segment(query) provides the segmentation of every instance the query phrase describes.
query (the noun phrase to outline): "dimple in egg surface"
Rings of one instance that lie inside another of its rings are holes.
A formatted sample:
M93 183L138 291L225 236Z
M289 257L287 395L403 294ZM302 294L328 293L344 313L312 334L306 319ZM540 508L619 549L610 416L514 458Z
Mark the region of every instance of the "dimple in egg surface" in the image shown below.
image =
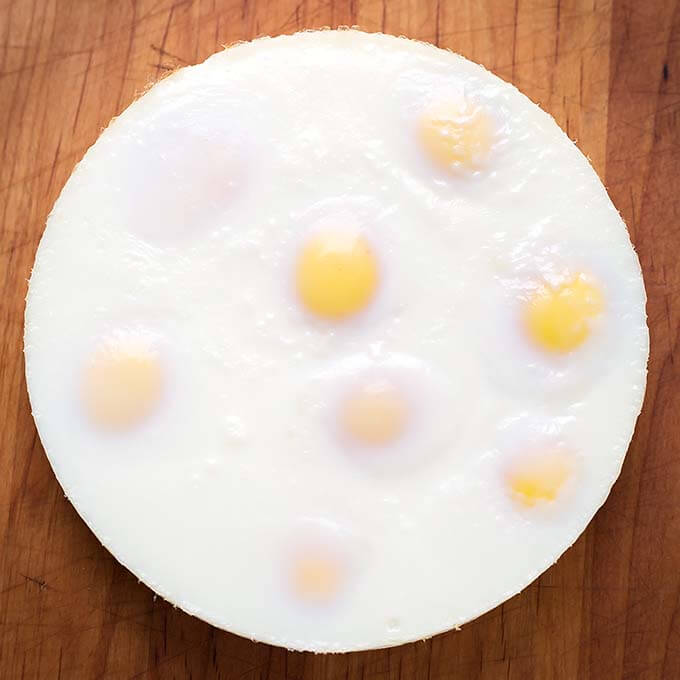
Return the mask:
M238 45L164 79L112 122L73 173L55 206L36 257L26 310L26 373L33 412L47 455L68 497L107 548L155 591L186 610L228 630L286 647L324 651L365 649L416 640L467 622L523 588L572 544L605 498L620 469L644 395L648 347L643 280L625 226L586 159L548 116L511 86L464 58L420 43L350 30L307 33Z

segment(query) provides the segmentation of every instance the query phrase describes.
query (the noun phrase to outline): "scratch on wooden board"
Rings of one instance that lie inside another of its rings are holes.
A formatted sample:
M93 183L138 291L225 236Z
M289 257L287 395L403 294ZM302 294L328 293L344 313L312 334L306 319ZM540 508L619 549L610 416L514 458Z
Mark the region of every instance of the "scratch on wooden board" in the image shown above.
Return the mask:
M166 50L162 47L157 46L152 43L150 45L151 49L157 52L161 56L166 56L176 60L184 64L188 64L191 63L181 57L170 52ZM219 27L219 16L217 19L217 24Z
M516 58L517 42L518 20L519 0L514 0L514 9L513 32L512 61L512 77L513 83L515 80Z
M59 161L59 157L63 136L64 135L60 134L56 149L53 157L48 184L48 193L52 186L54 179L56 171L57 166Z
M558 60L559 54L560 37L561 17L561 0L557 0L556 13L555 41L554 62L556 65Z
M169 10L160 47L157 50L159 54L159 63L157 64L156 75L156 79L160 78L160 73L162 66L160 62L160 59L162 55L166 54L165 47L167 41L168 35L174 12L174 4Z
M76 109L72 131L75 134L83 101L85 90L92 62L93 54L93 49L89 50L87 65L84 74Z
M44 590L48 588L48 584L42 579L40 579L21 573L18 574L28 581L31 582L39 586L40 590Z
M137 13L137 4L136 0L132 0L133 13L133 17L130 28L130 34L124 60L123 72L123 77L122 77L116 106L117 110L120 110L125 83L126 76L128 71L136 29L137 19L136 21Z

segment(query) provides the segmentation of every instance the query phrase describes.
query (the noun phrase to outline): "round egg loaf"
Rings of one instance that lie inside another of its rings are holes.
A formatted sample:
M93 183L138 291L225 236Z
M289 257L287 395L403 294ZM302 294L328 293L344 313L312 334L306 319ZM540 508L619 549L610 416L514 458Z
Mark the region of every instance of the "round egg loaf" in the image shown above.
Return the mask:
M649 344L642 273L624 224L589 162L549 116L512 86L463 57L416 41L353 30L326 30L244 42L164 78L114 120L77 166L51 212L30 280L25 329L26 375L33 413L47 456L66 494L100 541L133 573L167 600L221 628L262 641L300 650L343 651L382 647L424 638L467 622L526 587L574 542L605 499L619 473L644 397Z

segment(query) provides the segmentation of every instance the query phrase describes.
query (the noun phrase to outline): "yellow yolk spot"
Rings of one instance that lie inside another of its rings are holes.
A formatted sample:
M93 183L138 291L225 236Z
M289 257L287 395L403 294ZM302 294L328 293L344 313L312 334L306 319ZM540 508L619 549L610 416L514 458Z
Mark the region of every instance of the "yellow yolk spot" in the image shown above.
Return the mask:
M83 384L83 399L86 410L92 421L99 426L111 429L124 429L134 426L148 416L160 398L162 387L162 372L156 355L144 346L107 345L96 352L86 367Z
M353 439L361 444L375 446L388 444L398 438L403 432L406 426L408 418L408 406L399 390L389 382L380 380L368 383L352 394L345 401L341 414L341 424L344 431Z
M532 297L527 306L525 320L529 335L537 345L552 352L565 353L578 348L589 337L592 321L603 311L603 299L600 290L582 276L577 277L557 287L544 286Z
M374 296L378 282L378 265L377 260L367 240L354 229L337 229L316 234L309 239L299 255L296 273L296 281L298 293L305 307L311 312L323 318L339 320L350 316L364 309Z
M560 452L553 452L526 460L518 464L508 475L508 483L511 494L519 503L528 507L534 506L540 502L550 502L555 500L565 483L571 475L573 466L570 459L564 454Z
M298 597L309 602L320 603L329 601L337 592L341 583L341 569L337 562L322 556L307 556L297 560L293 566L292 577L292 586Z
M487 155L491 147L493 134L491 122L487 115L480 109L463 104L457 106L449 104L429 111L421 118L419 131L421 143L429 156L437 163L448 168L463 167L472 168L479 164Z

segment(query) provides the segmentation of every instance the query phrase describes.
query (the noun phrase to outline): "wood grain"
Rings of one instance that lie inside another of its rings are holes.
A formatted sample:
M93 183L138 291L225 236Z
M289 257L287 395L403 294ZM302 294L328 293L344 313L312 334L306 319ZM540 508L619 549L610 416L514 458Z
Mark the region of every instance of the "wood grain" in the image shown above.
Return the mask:
M0 414L0 679L167 678L409 680L678 680L680 676L680 297L680 0L161 0L0 0ZM203 60L222 45L264 34L349 24L430 41L474 59L515 84L551 113L591 159L628 224L645 272L652 348L646 403L622 473L611 496L584 534L557 564L519 595L458 631L394 649L331 657L286 652L221 632L156 598L102 548L61 493L38 441L27 401L21 352L23 303L32 261L48 212L73 167L107 122L169 69Z

